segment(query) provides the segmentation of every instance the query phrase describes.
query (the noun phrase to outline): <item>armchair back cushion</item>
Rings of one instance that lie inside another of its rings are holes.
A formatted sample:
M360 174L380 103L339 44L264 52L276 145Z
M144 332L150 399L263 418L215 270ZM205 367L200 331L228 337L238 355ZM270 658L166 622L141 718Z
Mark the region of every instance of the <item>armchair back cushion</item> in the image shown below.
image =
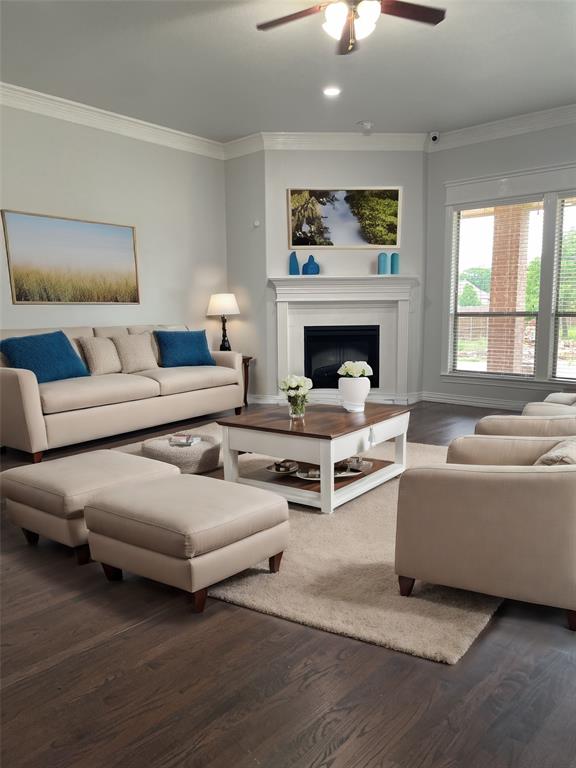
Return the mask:
M0 350L7 360L10 367L31 370L36 376L39 383L43 383L65 379L89 376L89 371L65 334L60 330L52 333L6 338L0 342Z

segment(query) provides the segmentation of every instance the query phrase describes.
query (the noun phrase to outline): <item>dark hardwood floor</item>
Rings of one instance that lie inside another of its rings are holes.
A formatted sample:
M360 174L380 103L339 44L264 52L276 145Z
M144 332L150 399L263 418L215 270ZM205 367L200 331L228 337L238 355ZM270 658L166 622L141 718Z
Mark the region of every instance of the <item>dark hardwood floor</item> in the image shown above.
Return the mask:
M450 667L316 630L209 599L204 615L193 615L186 596L170 588L132 576L122 583L108 583L95 563L79 568L70 550L44 540L34 549L3 517L2 746L4 768L440 768L573 768L576 764L576 636L565 628L563 611L506 602L460 663ZM409 440L443 445L458 435L472 432L476 420L489 412L483 409L424 403L413 408ZM82 450L136 441L135 434L84 446ZM6 452L3 467L19 464L18 455ZM46 460L79 450L48 452Z

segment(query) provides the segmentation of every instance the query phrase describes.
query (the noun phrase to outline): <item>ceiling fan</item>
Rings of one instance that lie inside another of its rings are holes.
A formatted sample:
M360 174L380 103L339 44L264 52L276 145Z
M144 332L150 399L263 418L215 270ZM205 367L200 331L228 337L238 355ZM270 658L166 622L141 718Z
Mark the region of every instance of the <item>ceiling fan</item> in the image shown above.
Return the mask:
M358 40L365 38L373 32L379 16L385 14L434 25L439 24L445 17L446 13L444 9L430 7L400 0L330 0L273 20L256 25L258 30L265 31L287 23L325 11L324 31L338 41L337 54L344 55L353 52L357 47Z

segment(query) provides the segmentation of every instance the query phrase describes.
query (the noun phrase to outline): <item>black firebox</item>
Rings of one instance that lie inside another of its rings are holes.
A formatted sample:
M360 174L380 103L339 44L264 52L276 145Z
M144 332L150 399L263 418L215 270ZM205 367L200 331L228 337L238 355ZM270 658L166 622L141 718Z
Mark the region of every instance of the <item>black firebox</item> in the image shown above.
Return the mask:
M304 334L305 375L312 379L315 388L338 388L338 378L337 371L341 364L348 360L363 360L368 362L374 372L370 379L372 387L379 387L379 325L346 325L344 326L305 326Z

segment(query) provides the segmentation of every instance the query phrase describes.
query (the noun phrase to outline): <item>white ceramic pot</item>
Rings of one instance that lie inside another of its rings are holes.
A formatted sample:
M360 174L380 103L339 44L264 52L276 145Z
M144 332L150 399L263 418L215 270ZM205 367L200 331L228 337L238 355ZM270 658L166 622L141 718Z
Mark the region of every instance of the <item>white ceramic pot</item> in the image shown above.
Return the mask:
M344 409L350 412L360 412L364 411L365 403L371 387L370 381L368 377L340 377L339 382L339 392Z

